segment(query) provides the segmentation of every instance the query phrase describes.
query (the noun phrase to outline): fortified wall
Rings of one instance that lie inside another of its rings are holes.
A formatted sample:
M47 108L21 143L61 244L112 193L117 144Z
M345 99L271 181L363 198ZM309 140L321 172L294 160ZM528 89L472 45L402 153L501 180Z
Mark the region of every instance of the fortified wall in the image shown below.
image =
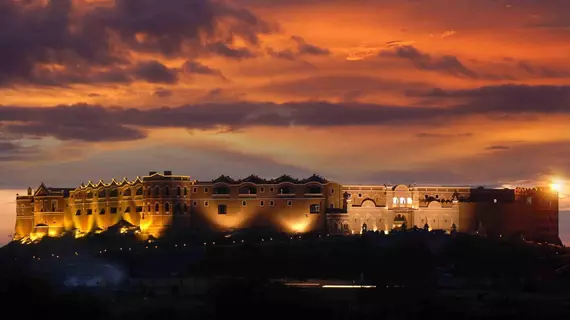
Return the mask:
M530 240L558 243L558 194L547 188L486 189L466 187L387 185L366 186L356 185L341 185L316 175L303 179L295 179L286 175L273 179L263 179L254 175L238 181L223 175L211 181L195 181L188 176L174 175L170 171L150 172L148 176L138 177L132 181L127 180L81 184L78 188L51 188L42 184L35 190L29 188L27 195L17 195L17 216L14 240L33 240L46 236L56 237L71 231L77 236L104 231L113 226L125 224L134 226L141 235L159 237L168 229L186 230L199 233L255 228L266 228L288 233L323 232L340 235L357 234L367 231L380 231L389 232L395 229L416 227L431 230L457 231L492 236L516 236Z

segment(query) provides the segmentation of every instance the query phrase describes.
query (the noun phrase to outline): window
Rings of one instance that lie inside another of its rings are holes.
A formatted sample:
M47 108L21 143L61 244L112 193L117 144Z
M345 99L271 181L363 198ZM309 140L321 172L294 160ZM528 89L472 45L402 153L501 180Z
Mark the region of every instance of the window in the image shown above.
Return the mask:
M247 206L247 202L246 201L242 201L242 207L246 207Z
M319 213L320 213L320 204L311 204L310 207L310 213L314 214Z
M335 189L331 188L331 194L334 194L334 190Z
M188 206L185 202L184 204L184 213L185 215L188 211Z
M149 189L151 188L147 189L147 196L149 196L150 198L151 194L151 189Z
M99 213L100 215L104 215L105 213L105 209L103 209L105 208L101 209Z
M124 190L123 196L125 197L129 197L131 196L131 192L130 188L128 188Z
M155 212L159 212L159 203L156 203L155 206Z
M306 190L308 194L321 194L322 192L322 188L319 186L311 186Z
M81 214L81 210L78 209L76 212L76 216L82 215Z
M530 205L531 203L532 205L532 197L527 197L526 199L526 203Z
M197 202L198 201L193 201L192 205L194 206L192 207L196 207L198 205Z
M93 193L92 192L88 192L87 194L87 198L90 199L94 198L93 197Z
M398 199L399 198L395 197L393 199L393 204L398 204Z
M287 206L292 206L292 201L290 200L287 201Z
M87 213L85 214L89 215L92 215L92 209L87 209Z
M111 207L111 211L110 209L111 214L116 214L117 212L117 207Z
M157 185L157 187L155 187L154 196L157 197L160 195L160 189Z
M293 193L291 188L289 187L283 187L279 189L279 193L282 194L291 194Z
M51 208L52 208L51 212L56 212L57 210L57 200L52 200L51 204Z
M105 190L101 190L98 194L98 197L101 198L105 198L106 196Z
M229 195L230 193L230 188L229 188L226 186L219 186L214 188L213 189L213 194L222 195Z
M170 212L170 205L167 201L167 203L165 203L165 212L168 212L166 213Z
M260 187L260 193L264 193L265 192L265 188L264 187Z
M192 192L195 193L197 193L197 189L198 188L194 187Z
M149 204L147 208L147 212L151 212L151 205Z
M407 198L407 203L410 204L414 203L413 202L412 198L410 197Z
M187 196L188 190L185 186L184 189L184 196Z
M263 207L264 206L264 202L262 199L260 202L260 206Z
M143 207L141 206L137 206L136 208L136 212L139 213L143 212Z
M271 199L269 205L273 207L275 204L276 203L272 200Z
M208 193L209 192L209 188L207 187L205 187L204 190L205 193Z
M136 190L136 195L139 196L143 195L143 188L141 187Z
M181 195L181 189L179 185L176 190L176 195L179 196Z
M330 208L333 209L334 209L334 204L330 204Z
M204 201L204 207L208 207L209 206L209 202L208 201Z
M165 189L165 196L169 197L168 196L170 195L170 191L168 186L166 186Z
M270 189L270 192L274 192L274 188L272 186Z
M218 205L218 214L223 215L227 214L227 205Z
M493 199L493 203L497 204L496 203L498 202L497 199Z
M126 206L126 210L125 208L124 213L130 213L131 209L129 205L127 208Z
M257 194L257 188L255 187L243 187L239 189L239 193L240 195L249 194L253 194L253 195Z
M403 197L401 197L400 200L400 204L406 204L406 199Z
M361 192L360 194L359 192L358 197L361 198L362 196Z
M181 203L176 203L174 211L174 214L178 214L178 215L182 214L182 212Z
M117 189L112 189L109 195L111 198L115 198L118 197L118 193Z

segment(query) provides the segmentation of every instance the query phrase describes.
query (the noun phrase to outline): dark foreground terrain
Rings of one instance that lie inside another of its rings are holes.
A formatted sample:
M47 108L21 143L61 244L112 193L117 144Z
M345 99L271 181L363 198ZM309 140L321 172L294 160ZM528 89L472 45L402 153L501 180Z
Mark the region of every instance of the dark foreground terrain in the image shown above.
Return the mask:
M29 245L12 244L0 249L0 298L7 312L20 319L52 318L57 319L350 319L406 319L429 318L486 319L559 319L570 314L570 283L566 267L570 261L566 248L511 239L493 239L457 234L449 235L442 233L417 230L384 235L372 233L353 237L333 237L325 235L300 235L293 237L285 235L261 233L222 235L199 240L195 237L168 237L159 241L141 242L128 235L106 234L76 239L69 238L45 239L38 243ZM346 285L367 287L347 289Z

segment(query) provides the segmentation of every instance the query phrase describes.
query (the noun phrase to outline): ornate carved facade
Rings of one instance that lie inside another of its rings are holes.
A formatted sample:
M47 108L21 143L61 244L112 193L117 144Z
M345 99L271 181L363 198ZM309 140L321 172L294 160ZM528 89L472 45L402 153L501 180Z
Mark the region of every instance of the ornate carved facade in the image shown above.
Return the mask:
M464 187L383 185L372 186L342 185L315 175L301 180L285 175L267 180L254 175L238 180L223 175L211 181L198 181L166 171L162 173L152 172L147 176L130 181L126 180L83 184L76 188L48 188L43 184L35 191L29 189L26 196L17 196L17 216L15 239L34 239L46 236L56 236L72 231L78 235L105 230L121 222L136 226L141 236L150 235L158 237L170 227L197 232L226 231L259 227L287 233L324 232L335 234L356 234L366 231L382 231L386 232L403 227L461 231L500 236L505 235L518 235L534 240L558 242L558 195L547 189L489 189Z

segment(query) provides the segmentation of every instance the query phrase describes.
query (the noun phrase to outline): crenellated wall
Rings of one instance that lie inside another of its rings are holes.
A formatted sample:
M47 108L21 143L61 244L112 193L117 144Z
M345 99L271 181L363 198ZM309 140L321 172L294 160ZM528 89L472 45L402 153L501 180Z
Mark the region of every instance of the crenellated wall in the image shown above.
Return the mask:
M83 184L77 188L49 188L42 184L36 191L28 190L28 195L17 197L17 215L14 239L36 239L45 236L57 236L71 230L77 235L102 231L123 221L140 228L140 235L159 237L169 228L198 232L229 231L246 228L267 228L282 232L299 233L316 231L337 234L358 234L365 230L389 232L402 226L484 234L491 236L520 236L530 240L558 242L558 195L545 188L490 189L465 187L386 185L367 186L353 185L344 186L315 175L301 180L285 175L275 179L266 180L253 175L241 180L234 180L225 176L209 181L200 182L166 171L162 173L152 172L147 176L130 181L126 180Z

